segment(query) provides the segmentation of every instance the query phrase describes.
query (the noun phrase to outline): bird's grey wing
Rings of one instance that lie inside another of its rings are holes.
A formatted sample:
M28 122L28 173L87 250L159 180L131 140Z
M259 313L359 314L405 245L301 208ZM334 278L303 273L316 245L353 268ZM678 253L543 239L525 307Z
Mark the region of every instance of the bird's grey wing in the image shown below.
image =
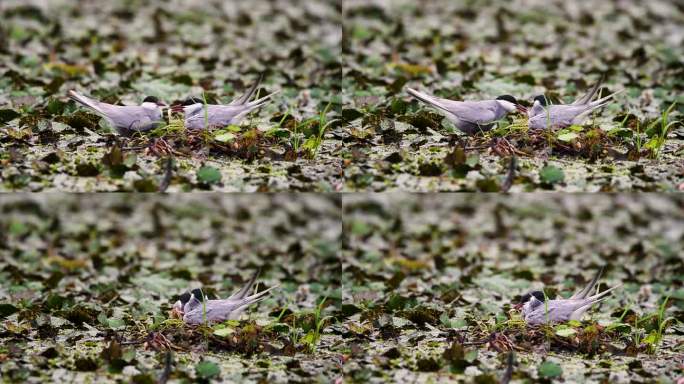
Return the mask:
M242 95L238 97L231 101L228 105L241 105L246 103L252 96L256 91L264 76L262 72L259 77L257 81Z
M540 103L536 102L535 102L528 112L528 118L530 118L542 113L546 113L544 108Z
M232 311L235 306L228 303L224 300L207 300L205 305L198 301L197 302L198 304L194 306L190 310L186 310L183 317L184 321L189 324L200 324L204 322L206 314L206 320L210 322L221 321L226 320L229 312ZM185 308L188 308L187 303ZM193 297L191 301L195 298Z
M145 131L157 127L161 120L161 113L155 116L154 112L138 106L111 106L107 108L112 111L109 116L119 127L137 131Z
M537 129L545 129L550 122L550 127L558 127L563 128L572 125L575 117L583 112L587 109L586 105L579 106L567 105L550 105L541 113L529 119L528 123L530 128Z
M605 300L612 291L622 286L622 284L618 284L618 285L596 294L585 298L581 300L577 300L581 303L578 308L574 310L570 318L574 320L579 320L582 316L591 306L604 300Z
M604 267L601 267L599 270L590 282L581 290L570 297L569 299L582 299L586 298L593 289L596 284L602 275L603 271L604 271Z
M217 322L238 318L234 314L241 306L241 300L213 300L209 302L207 308L207 319L213 322Z
M589 303L574 310L570 315L569 320L573 320L580 321L583 316L592 305L596 303L597 302L589 302Z
M242 299L248 295L248 294L252 289L260 273L260 268L256 270L256 271L244 286L239 290L228 298L229 299Z
M184 115L184 122L185 128L193 130L198 129L202 129L205 127L204 112L204 104L198 103L183 107Z
M236 106L227 106L217 106L216 108L210 109L210 117L211 121L219 122L220 125L227 125L233 122L234 118L242 112L246 107L242 105Z
M446 100L445 106L448 111L455 115L460 119L477 124L487 124L500 119L506 115L500 113L499 105L495 100L472 101L467 101L459 102Z
M71 99L88 108L92 110L101 114L105 114L100 107L102 103L102 105L111 105L109 104L103 103L80 94L72 90L68 91L68 95Z
M585 104L589 103L598 90L600 86L603 82L605 79L605 74L602 74L601 78L597 82L586 94L577 99L572 103L570 104L574 105L578 105Z
M197 103L195 104L189 105L184 107L183 110L185 118L195 115L199 113L203 112L203 104Z
M275 286L270 288L247 297L245 297L239 300L239 305L236 306L231 313L229 319L233 320L238 319L243 310L248 306L255 303L260 301L266 298L270 291L278 287L279 286Z
M525 320L531 324L542 324L547 322L547 318L550 323L559 322L564 322L570 319L571 314L578 308L582 306L583 302L572 300L548 300L548 307L546 304L538 306L536 309L526 316Z
M583 111L576 115L572 121L572 124L580 124L591 112L608 104L611 98L618 94L624 90L619 90L619 91L597 100L588 103L583 105L585 108Z
M241 112L244 107L240 106L207 105L207 125L210 127L224 127L230 124L232 119ZM204 128L205 122L205 115L202 107L199 112L189 117L186 117L186 126L193 129L198 128Z
M412 96L427 104L447 112L460 120L471 123L479 123L480 119L475 115L482 113L481 106L477 106L474 102L468 102L451 100L437 97L415 90L411 88L407 88L407 92ZM468 109L467 105L476 108L481 113L473 113Z

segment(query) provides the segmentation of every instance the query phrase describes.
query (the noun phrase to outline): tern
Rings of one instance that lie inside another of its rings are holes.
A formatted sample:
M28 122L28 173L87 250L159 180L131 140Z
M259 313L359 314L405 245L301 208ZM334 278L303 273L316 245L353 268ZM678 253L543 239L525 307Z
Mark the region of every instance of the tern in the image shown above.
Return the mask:
M185 100L181 105L173 106L171 111L178 112L183 112L184 116L185 128L192 130L196 130L208 128L223 128L232 124L237 124L249 113L267 103L272 96L279 92L277 91L253 101L249 101L256 91L264 75L242 95L226 105L206 104L200 99L196 97L191 97Z
M161 103L155 96L147 96L139 106L122 106L105 103L82 95L72 90L67 92L71 99L104 117L108 122L120 135L127 135L135 131L147 131L155 128L161 123L163 123L163 108L167 104Z
M423 102L439 109L443 111L448 119L453 122L458 129L467 134L473 134L480 131L484 132L489 130L493 127L495 122L503 118L509 113L517 111L525 113L527 109L518 103L516 99L510 95L502 95L492 100L470 101L456 101L437 97L420 92L408 87L407 92L412 96Z
M602 274L603 270L602 267L596 275L585 288L575 294L567 299L548 299L542 291L534 291L523 295L520 302L516 307L521 308L523 317L528 324L534 325L539 324L565 322L571 320L580 320L589 308L595 304L607 298L608 294L622 285L619 285L599 293L589 296Z
M539 95L534 98L533 106L528 109L528 127L532 129L561 128L565 128L572 125L579 124L593 111L608 104L611 98L623 91L621 90L616 92L605 97L591 101L603 80L603 76L587 93L570 104L557 104L553 105L548 103L548 99L543 95Z
M225 299L210 299L204 295L201 289L195 289L180 296L179 300L174 303L170 315L173 318L181 318L185 323L192 324L201 324L205 322L219 322L227 320L237 320L246 308L248 306L266 298L267 294L278 286L272 287L263 291L250 295L260 271L257 271L243 287L231 296Z

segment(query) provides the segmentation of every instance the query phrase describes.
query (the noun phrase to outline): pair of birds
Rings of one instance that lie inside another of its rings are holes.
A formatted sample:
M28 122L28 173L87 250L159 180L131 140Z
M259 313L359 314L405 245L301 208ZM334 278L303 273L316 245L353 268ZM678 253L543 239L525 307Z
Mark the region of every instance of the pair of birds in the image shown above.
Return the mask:
M258 270L243 287L232 295L225 299L208 299L199 288L183 294L174 304L171 311L171 317L180 319L189 324L200 324L206 322L218 322L238 319L246 307L264 299L269 292L278 287L275 286L260 292L250 295L259 274ZM607 298L609 293L621 286L619 285L598 293L591 295L605 268L601 268L587 286L567 299L559 298L549 300L543 291L534 291L524 294L515 308L520 310L526 323L532 325L565 322L571 320L580 320L585 313L594 305Z
M226 105L205 104L200 98L190 97L178 105L174 105L169 108L157 98L153 96L147 96L139 106L122 106L105 103L82 95L72 90L68 92L69 98L104 117L119 134L126 135L135 131L147 131L155 128L164 122L165 107L176 113L183 113L185 126L187 129L196 130L207 128L222 128L232 124L237 124L249 113L265 104L277 91L255 100L249 101L256 91L263 77L263 76L243 94Z
M440 98L408 88L407 92L412 96L425 103L441 110L449 120L453 122L458 129L467 134L473 134L477 132L490 130L496 122L502 119L508 114L517 111L528 115L528 128L533 129L564 128L576 124L580 124L591 112L607 104L612 97L621 92L621 90L605 97L592 101L604 78L603 76L587 93L570 104L564 104L550 105L547 98L543 95L536 96L531 108L527 108L519 104L515 97L508 95L502 95L493 100L469 101L457 101Z
M278 287L276 286L250 295L260 272L258 269L243 287L232 295L225 299L209 299L200 288L182 294L174 304L170 313L170 317L180 319L189 324L197 324L219 322L227 320L237 320L246 308L250 305L258 302L266 298L270 291Z

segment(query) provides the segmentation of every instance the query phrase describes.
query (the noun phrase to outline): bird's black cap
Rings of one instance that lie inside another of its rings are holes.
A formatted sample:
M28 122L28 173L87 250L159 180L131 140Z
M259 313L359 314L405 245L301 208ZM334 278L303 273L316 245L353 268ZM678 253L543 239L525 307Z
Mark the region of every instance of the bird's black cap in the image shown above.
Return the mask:
M184 305L190 300L190 296L191 297L189 292L187 292L179 296L179 301Z
M191 292L195 297L198 301L203 302L205 296L203 292L200 288L198 288L191 291Z
M186 292L181 295L180 294L179 300L182 304L183 305L187 304L190 301L191 295L195 297L198 301L202 302L203 301L205 296L200 288L196 288L198 289L195 289L190 292Z
M514 104L518 104L517 100L513 96L509 95L502 95L495 98L498 100L505 100L510 102Z
M546 301L545 300L545 296L543 292L541 291L532 291L522 296L520 301L521 303L525 303L530 300L533 296L538 300L542 302Z
M157 104L159 104L159 99L157 97L153 96L148 96L142 101L145 102L151 102Z
M542 106L546 106L548 105L548 101L546 97L543 95L539 95L534 98L535 101L539 101Z

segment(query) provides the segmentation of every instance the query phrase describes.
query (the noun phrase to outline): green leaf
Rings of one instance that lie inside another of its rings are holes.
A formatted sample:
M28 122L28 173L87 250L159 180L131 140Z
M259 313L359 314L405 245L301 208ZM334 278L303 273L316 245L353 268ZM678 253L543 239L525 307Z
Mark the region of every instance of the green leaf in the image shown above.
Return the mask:
M659 339L660 339L657 331L655 330L654 330L649 333L649 335L642 341L647 344L657 345L659 343Z
M108 325L111 329L115 330L124 329L125 327L125 321L122 319L115 318L112 318L108 319Z
M216 377L220 374L220 367L216 363L209 361L202 361L196 365L196 372L198 376L204 379L210 379Z
M445 326L449 328L456 329L462 329L467 328L468 324L466 320L461 318L449 318L445 311L440 317L440 322Z
M562 169L556 167L551 165L547 165L539 172L542 182L549 184L553 184L564 181L564 174Z
M560 377L562 374L562 369L559 365L549 361L544 361L538 368L538 373L540 377L547 378L551 378Z
M555 334L562 337L569 337L574 335L578 332L573 328L567 327L564 327L556 329Z
M653 150L657 149L662 146L662 142L664 142L658 137L653 137L642 147Z
M316 137L310 137L303 143L302 148L312 151L316 149L320 144L320 143Z
M271 129L265 133L265 136L272 137L286 138L290 136L290 131L286 129L280 128L275 128Z
M474 363L478 356L478 350L476 349L471 349L473 350L468 350L466 351L464 356L464 360L470 363Z
M373 230L368 223L358 220L360 221L353 221L351 225L351 232L353 235L360 236L364 236L372 232Z
M224 328L215 329L213 333L215 335L221 337L226 337L234 333L236 331L232 328L228 327L222 327Z
M133 167L133 165L135 165L137 161L137 156L135 152L130 152L125 156L123 160L123 164L129 168Z
M209 166L202 166L197 172L197 177L199 182L206 184L211 184L220 182L222 176L219 170L213 167Z
M98 322L104 326L116 330L125 328L125 321L121 319L115 318L108 318L106 314L104 312L100 312L97 317Z
M315 332L312 330L311 330L301 339L302 343L310 345L315 345L317 341L317 338Z
M475 154L467 156L465 163L467 165L471 167L475 167L479 162L479 155Z
M577 133L573 132L565 132L561 131L557 136L558 140L566 142L570 142L574 140L580 136Z
M670 294L670 297L673 299L684 300L684 289L678 289Z
M224 131L219 131L214 137L215 140L223 143L233 141L236 137L237 136L233 133Z
M16 221L14 221L10 223L9 228L9 233L16 236L21 236L29 232L30 230L26 224L22 222Z
M280 333L285 334L289 333L290 327L288 324L283 323L272 323L267 326L267 329L271 330L276 333Z

